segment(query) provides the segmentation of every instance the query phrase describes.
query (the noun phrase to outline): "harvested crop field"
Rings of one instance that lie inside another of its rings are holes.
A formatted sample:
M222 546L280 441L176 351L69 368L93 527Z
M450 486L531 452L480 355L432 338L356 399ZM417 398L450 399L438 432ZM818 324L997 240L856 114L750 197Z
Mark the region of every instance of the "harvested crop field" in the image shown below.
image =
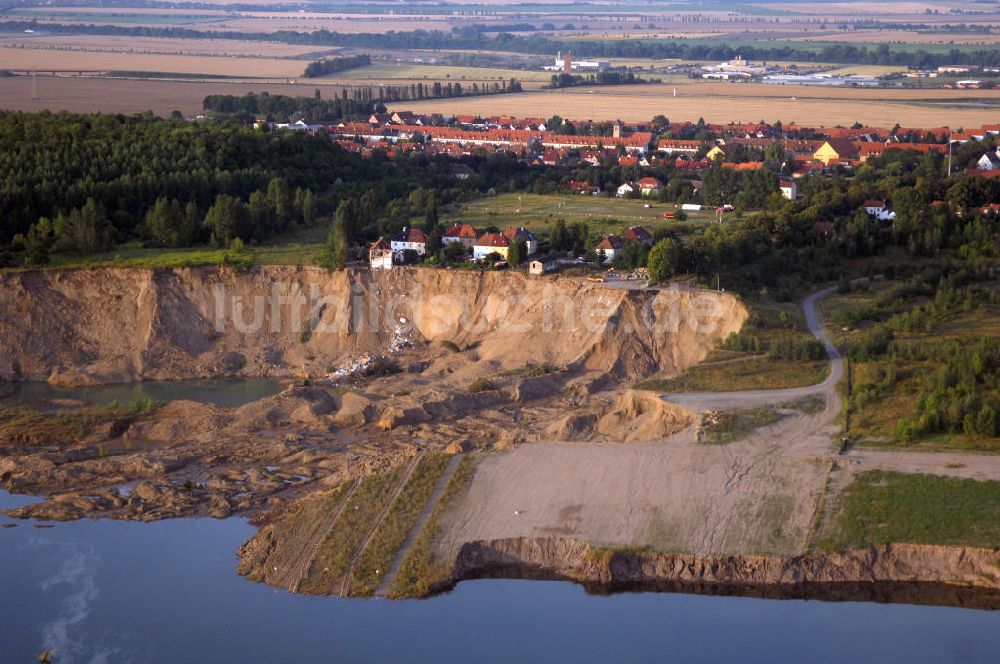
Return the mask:
M892 90L890 94L908 93L912 101L896 99L876 101L881 90L826 89L818 91L802 86L765 86L728 85L725 95L692 95L693 90L678 87L678 97L673 97L672 92L631 88L577 89L487 97L399 103L392 106L393 110L406 109L421 113L476 113L488 115L506 114L523 117L560 115L572 119L599 119L613 117L632 122L647 121L656 114L663 114L672 120L696 121L699 117L713 123L769 121L796 122L830 126L849 125L856 121L866 125L890 127L896 124L919 127L972 127L995 121L1000 100L1000 91ZM962 108L963 103L984 103L982 108ZM770 88L759 95L750 96L762 88ZM927 99L926 104L917 99Z
M79 68L86 70L156 72L248 77L299 77L303 72L306 64L304 60L282 59L258 59L133 53L77 52L69 53L53 50L5 48L0 54L5 69L53 69L62 70Z
M204 96L215 94L243 95L250 92L259 93L264 90L277 94L312 96L316 85L266 84L262 82L240 83L201 81L140 80L68 77L36 77L35 82L36 99L32 94L32 80L27 75L0 79L0 108L11 110L36 111L48 109L53 111L133 113L150 110L159 115L168 115L175 109L190 117L202 110Z
M322 52L330 52L336 49L312 46L294 45L275 42L264 42L227 39L171 39L147 37L92 35L56 35L32 36L13 35L0 37L0 47L13 46L41 50L106 52L127 53L154 53L171 55L234 56L242 57L289 58ZM76 56L64 55L69 60Z

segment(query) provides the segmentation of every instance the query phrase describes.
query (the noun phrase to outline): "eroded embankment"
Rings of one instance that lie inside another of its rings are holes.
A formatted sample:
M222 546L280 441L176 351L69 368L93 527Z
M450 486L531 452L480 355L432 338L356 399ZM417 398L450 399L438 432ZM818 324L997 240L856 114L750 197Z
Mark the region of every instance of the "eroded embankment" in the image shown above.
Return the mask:
M733 296L711 292L656 290L627 292L568 278L536 279L513 273L402 269L380 274L274 266L243 272L222 268L153 270L123 269L35 272L0 275L0 380L43 380L74 385L136 380L253 376L322 377L362 356L378 356L387 363L384 371L336 374L333 382L314 381L233 409L176 401L131 414L100 412L30 413L11 407L16 416L0 422L0 483L11 491L49 495L50 499L19 514L70 520L84 515L148 519L187 515L252 512L369 474L390 471L416 450L491 450L519 442L551 438L554 421L560 438L635 441L659 438L687 425L689 415L647 394L594 393L656 372L678 371L701 359L718 339L740 328L747 312ZM568 413L583 413L582 419L558 421Z
M993 609L1000 609L1000 549L908 544L888 544L844 552L814 553L783 557L738 555L702 557L676 553L596 549L579 540L562 538L515 538L468 543L461 548L456 560L451 583L482 577L563 579L580 583L592 591L650 590L780 598L801 598L941 604Z
M376 274L366 271L329 272L316 268L268 266L242 272L226 268L156 269L115 269L29 272L0 275L0 380L43 380L66 385L239 376L319 377L352 353L383 353L407 333L422 341L448 341L464 349L475 349L476 359L502 369L539 361L607 375L596 387L658 371L681 370L701 359L714 340L740 328L747 311L730 295L682 291L627 292L571 279L532 279L518 274L418 269L401 269Z

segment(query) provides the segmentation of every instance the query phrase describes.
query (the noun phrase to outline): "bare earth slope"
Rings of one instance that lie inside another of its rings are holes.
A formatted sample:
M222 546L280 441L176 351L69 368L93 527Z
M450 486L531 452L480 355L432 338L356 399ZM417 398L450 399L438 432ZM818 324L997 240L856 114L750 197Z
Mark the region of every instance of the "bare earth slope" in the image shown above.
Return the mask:
M141 415L82 422L51 436L55 421L33 423L16 413L0 425L0 481L8 490L50 496L19 514L67 520L85 515L139 520L208 513L218 516L282 506L303 495L404 463L417 449L492 449L543 437L553 421L576 409L589 415L566 426L575 439L634 442L659 437L687 427L689 414L654 398L616 393L619 384L655 373L680 371L703 357L717 340L738 329L747 314L735 298L724 294L666 290L628 292L570 279L530 279L518 274L404 270L381 274L270 266L245 273L226 269L124 270L19 273L0 276L0 377L44 380L75 385L127 380L238 376L309 377L312 382L234 409L174 401ZM485 388L469 390L478 379Z
M0 380L42 380L69 385L167 379L231 376L320 376L353 352L383 353L403 331L419 342L446 340L475 351L477 361L499 368L515 367L527 361L544 362L622 377L684 368L703 357L712 339L738 329L747 314L730 296L682 291L622 292L571 279L534 280L513 274L428 270L394 270L386 274L272 266L244 273L222 268L157 270L115 269L13 273L0 276Z

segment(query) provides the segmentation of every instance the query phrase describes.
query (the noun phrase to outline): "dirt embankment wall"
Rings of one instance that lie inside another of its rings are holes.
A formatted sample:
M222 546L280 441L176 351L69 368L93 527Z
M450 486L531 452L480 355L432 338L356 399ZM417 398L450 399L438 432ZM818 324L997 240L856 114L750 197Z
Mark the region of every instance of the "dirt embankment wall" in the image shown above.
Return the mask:
M786 557L737 555L698 558L687 554L593 549L579 540L560 538L515 538L467 543L459 550L452 581L485 576L545 577L571 580L599 590L642 588L723 594L742 594L778 597L813 597L833 599L876 599L924 603L957 603L1000 609L1000 550L963 547L905 544L891 544L844 552L814 553ZM970 588L986 592L965 598L949 590L956 588Z
M418 341L450 341L496 370L520 366L527 362L546 362L619 379L682 369L701 359L716 339L740 329L747 311L731 295L708 292L672 291L627 292L568 278L533 279L519 274L410 269L377 274L286 266L268 266L241 273L228 268L148 269L105 269L0 274L0 380L43 380L68 385L235 376L322 376L345 357L359 353L389 354L402 336Z

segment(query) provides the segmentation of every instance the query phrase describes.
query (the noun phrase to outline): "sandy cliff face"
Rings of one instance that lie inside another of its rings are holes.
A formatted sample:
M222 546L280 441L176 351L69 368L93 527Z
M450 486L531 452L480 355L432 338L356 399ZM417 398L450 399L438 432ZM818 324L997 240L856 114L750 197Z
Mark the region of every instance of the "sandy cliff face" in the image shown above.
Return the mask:
M784 591L788 596L827 597L831 599L868 598L874 584L908 584L892 586L884 601L921 601L919 586L933 586L935 597L925 599L934 602L951 599L941 596L941 587L961 587L1000 592L1000 551L980 548L905 544L891 544L844 552L814 553L782 557L736 555L699 558L690 554L593 550L583 541L561 538L516 538L464 544L455 562L454 581L486 575L532 575L566 579L605 589L646 587L684 591L721 592L727 588L732 593L773 595ZM991 609L1000 606L1000 595L991 592L987 598ZM823 587L837 590L824 595Z
M134 381L235 376L320 376L352 354L389 352L404 336L418 342L445 340L472 351L478 364L501 370L533 361L606 376L593 386L611 385L616 379L682 369L702 358L715 339L739 329L747 314L741 305L729 295L680 291L626 292L571 279L530 279L521 275L416 269L377 274L366 272L329 272L314 268L269 266L242 273L226 268L154 270L124 269L30 272L0 276L0 380L28 379L71 385Z

